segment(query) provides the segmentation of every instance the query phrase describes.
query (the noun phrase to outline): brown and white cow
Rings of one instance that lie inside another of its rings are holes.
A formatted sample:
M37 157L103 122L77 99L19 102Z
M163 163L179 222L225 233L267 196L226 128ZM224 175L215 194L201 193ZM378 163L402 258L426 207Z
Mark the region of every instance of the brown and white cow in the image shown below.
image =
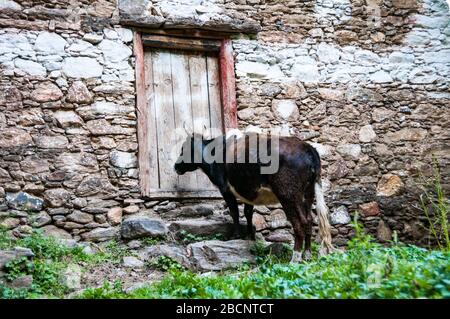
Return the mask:
M234 136L230 137L223 136L213 139L203 139L201 135L193 134L188 136L183 145L181 153L174 168L179 175L201 169L218 188L227 204L235 226L234 237L239 237L239 221L238 200L244 203L244 213L247 220L247 236L254 240L255 234L252 222L253 209L254 205L267 205L281 203L287 217L292 224L295 235L294 255L296 260L302 257L300 253L303 247L303 259L309 259L311 255L311 240L313 220L311 210L314 199L316 199L316 210L319 222L319 234L321 238L321 253L326 254L334 249L331 243L330 226L328 220L328 210L324 200L321 184L321 165L320 158L316 150L309 144L295 137L284 137L256 134L244 134L239 137ZM264 169L270 166L275 159L278 165L277 169L270 173L263 173ZM262 146L268 147L265 155L270 154L271 161L267 162L267 157L262 157L258 148ZM205 159L209 157L224 159L212 161ZM258 140L257 147L252 141Z

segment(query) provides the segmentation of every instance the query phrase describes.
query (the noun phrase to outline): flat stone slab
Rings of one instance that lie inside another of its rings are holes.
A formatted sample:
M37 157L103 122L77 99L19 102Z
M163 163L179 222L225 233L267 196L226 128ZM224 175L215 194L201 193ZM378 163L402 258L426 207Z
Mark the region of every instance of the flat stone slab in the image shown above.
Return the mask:
M250 248L254 245L254 241L240 240L221 241L217 240L211 240L209 241L204 241L191 244L187 248L193 268L198 271L219 271L232 268L236 268L244 264L255 264L255 256L251 253Z
M127 239L134 239L146 237L161 237L166 236L168 231L163 221L159 219L142 216L138 216L136 217L128 218L122 223L121 230L121 234L122 238Z
M172 222L169 226L169 230L179 236L181 233L183 231L190 234L201 237L213 237L219 235L226 239L230 238L233 232L234 228L232 223L225 221L218 220L212 219L192 219L186 220ZM241 224L240 227L240 232L245 235L246 226Z

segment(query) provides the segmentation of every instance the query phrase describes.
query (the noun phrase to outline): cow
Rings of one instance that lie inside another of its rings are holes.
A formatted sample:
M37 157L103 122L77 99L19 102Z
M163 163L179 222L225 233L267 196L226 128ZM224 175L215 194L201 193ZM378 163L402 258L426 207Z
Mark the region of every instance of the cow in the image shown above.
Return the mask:
M254 133L238 136L234 135L230 136L223 135L213 139L205 139L199 134L189 133L182 146L181 153L174 166L176 173L180 175L200 169L218 189L226 203L233 221L234 227L233 239L240 236L238 200L244 203L244 213L247 223L247 237L255 240L255 230L252 223L253 209L255 205L270 205L280 203L288 219L292 225L295 239L293 261L311 259L311 242L313 219L311 212L312 206L315 198L321 242L320 254L325 254L334 250L331 242L330 227L328 220L328 211L324 198L321 183L321 164L319 155L313 146L295 137L274 136ZM260 144L268 147L267 154L278 162L278 169L270 173L262 173L263 169L272 164L262 160L261 155L250 142L252 137L257 139ZM223 153L222 161L206 161L206 154L214 156ZM237 161L237 154L244 154L244 160Z

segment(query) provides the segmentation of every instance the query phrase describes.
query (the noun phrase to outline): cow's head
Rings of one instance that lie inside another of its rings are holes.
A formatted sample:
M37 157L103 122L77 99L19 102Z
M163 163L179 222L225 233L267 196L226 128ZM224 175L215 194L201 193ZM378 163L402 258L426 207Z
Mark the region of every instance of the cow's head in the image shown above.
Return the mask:
M182 146L181 152L175 164L174 168L178 175L182 175L187 172L191 172L199 168L202 162L202 153L204 141L201 134L190 133L186 138Z

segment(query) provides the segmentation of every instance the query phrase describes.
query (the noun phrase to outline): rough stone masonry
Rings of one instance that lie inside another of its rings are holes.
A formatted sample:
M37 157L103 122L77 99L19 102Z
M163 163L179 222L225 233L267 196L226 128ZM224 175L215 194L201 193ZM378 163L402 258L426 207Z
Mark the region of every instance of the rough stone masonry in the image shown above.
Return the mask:
M284 134L292 134L310 142L318 149L323 161L323 176L336 244L343 244L353 231L349 224L354 211L359 211L364 226L381 241L390 240L394 230L404 241L424 243L428 240L424 216L416 206L419 194L417 178L419 172L429 173L432 153L436 156L441 166L444 185L448 191L450 74L450 14L445 0L159 0L96 0L0 0L0 223L17 236L25 236L35 227L57 236L79 240L103 241L118 237L122 223L139 225L131 232L121 231L131 238L184 230L196 235L226 234L229 221L223 202L149 201L141 198L138 178L134 60L132 47L133 27L156 28L191 28L235 32L232 43L235 52L239 127L244 130L263 131L275 126L281 127ZM269 241L288 241L292 239L289 225L280 207L258 207L254 219L257 231Z

